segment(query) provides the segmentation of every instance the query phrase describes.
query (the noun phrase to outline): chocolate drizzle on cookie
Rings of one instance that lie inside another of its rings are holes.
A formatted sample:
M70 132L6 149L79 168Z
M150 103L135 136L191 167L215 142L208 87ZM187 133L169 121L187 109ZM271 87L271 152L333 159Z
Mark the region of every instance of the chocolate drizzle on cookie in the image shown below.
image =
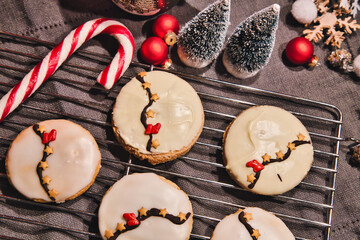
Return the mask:
M149 100L148 104L144 107L142 111L140 116L140 120L145 129L148 129L147 118L147 112L149 107L152 106L153 102L157 100L158 98L159 97L155 94L153 95L149 86L143 84L147 84L149 83L145 82L144 77L146 74L145 72L140 72L136 77L137 80L141 82L144 87L145 85L144 89L147 93ZM153 134L154 133L149 133L149 139L147 143L146 148L147 151L151 151L152 146ZM157 96L156 97L156 98L153 97Z
M256 230L248 223L248 219L246 218L245 217L245 212L243 211L241 211L238 216L239 221L243 224L249 233L253 240L257 240L258 239L257 234L253 234L255 233L258 233L258 230Z
M189 212L185 214L180 212L178 216L177 216L167 213L166 209L151 208L150 210L144 209L146 208L142 208L138 210L139 214L138 217L134 218L126 216L127 215L135 215L132 213L128 213L124 214L124 219L125 217L128 221L125 225L125 223L120 224L118 222L117 227L115 233L110 230L106 230L105 237L109 240L115 240L121 234L131 230L135 229L141 225L141 222L151 217L161 217L167 219L174 224L179 225L183 224L190 218L191 214L190 212Z
M267 165L277 162L282 162L286 160L290 157L292 151L297 147L304 144L308 144L312 143L310 141L306 141L304 140L304 136L300 133L298 136L298 140L294 140L294 141L288 144L288 148L286 153L284 155L280 150L277 154L277 158L272 159L272 158L269 157L265 159L264 157L264 160L262 164L259 164L263 166L262 169L257 171L253 168L256 173L255 172L254 178L251 179L251 183L248 186L249 189L255 188L254 187L258 180L261 174L261 172L264 168ZM280 176L278 175L279 180L282 182L282 180ZM266 153L264 156L265 158L265 155L268 156ZM252 160L255 161L257 160Z
M52 153L52 149L49 145L49 142L55 140L56 136L56 130L53 129L50 133L46 133L45 131L46 131L44 127L37 124L36 123L33 127L34 132L42 139L42 143L44 144L44 149L42 158L38 164L36 169L39 180L42 187L45 191L49 197L50 199L54 201L56 196L58 193L53 189L49 189L48 185L51 179L47 176L43 176L43 172L48 166L47 161L47 157L51 155L53 152Z

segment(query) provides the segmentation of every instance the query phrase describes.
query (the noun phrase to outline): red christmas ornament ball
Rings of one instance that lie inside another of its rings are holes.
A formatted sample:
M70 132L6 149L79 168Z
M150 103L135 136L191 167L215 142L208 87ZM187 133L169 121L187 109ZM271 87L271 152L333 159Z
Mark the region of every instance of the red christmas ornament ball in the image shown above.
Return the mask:
M293 39L287 44L285 51L285 53L289 61L294 64L298 65L302 65L306 63L309 63L310 59L313 57L314 49L312 43L307 39L303 37L297 37Z
M169 32L173 32L176 34L178 34L179 30L179 24L177 20L174 16L167 14L163 14L156 19L153 25L153 34L161 38L164 38L165 34L166 34Z
M161 63L167 58L168 52L168 48L164 40L158 37L148 37L143 43L140 50L141 56L144 61L148 63L153 65L157 65Z
M166 0L158 0L157 4L158 6L158 8L163 9L167 8L166 7Z
M176 40L176 35L178 34L179 30L179 24L177 20L174 16L167 14L163 14L156 19L153 25L153 31L154 35L164 39L167 44L171 46L175 44Z

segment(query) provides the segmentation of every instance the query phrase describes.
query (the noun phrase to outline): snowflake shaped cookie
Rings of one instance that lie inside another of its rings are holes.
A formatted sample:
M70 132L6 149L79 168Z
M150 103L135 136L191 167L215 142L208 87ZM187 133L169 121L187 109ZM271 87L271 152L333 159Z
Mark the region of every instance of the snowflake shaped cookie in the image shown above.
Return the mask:
M328 0L319 0L315 2L321 15L316 18L313 22L313 29L304 29L303 33L307 39L316 43L323 39L325 44L340 48L342 43L345 38L344 34L350 34L358 29L360 29L360 25L354 20L351 21L350 11L336 4L330 9L328 5L330 1Z

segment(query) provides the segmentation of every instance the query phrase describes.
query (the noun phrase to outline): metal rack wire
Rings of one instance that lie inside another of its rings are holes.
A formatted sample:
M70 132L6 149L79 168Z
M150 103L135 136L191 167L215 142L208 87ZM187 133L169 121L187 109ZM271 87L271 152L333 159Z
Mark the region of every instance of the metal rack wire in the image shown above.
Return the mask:
M205 113L205 123L203 132L196 144L188 154L172 162L156 166L152 166L128 155L119 146L112 134L110 115L113 102L122 85L142 69L150 69L148 65L134 62L117 87L107 92L87 80L93 78L103 64L110 58L106 55L82 50L59 70L51 80L0 124L0 200L0 224L20 226L26 225L28 229L40 228L52 232L66 233L69 238L91 239L101 238L95 225L90 223L97 220L96 208L107 188L124 175L134 172L154 172L175 181L189 196L194 208L194 228L190 239L210 239L212 230L222 217L246 206L258 206L270 211L282 219L294 233L297 239L330 239L330 232L333 208L339 148L341 139L342 113L337 107L324 103L241 85L235 83L168 70L188 81L197 91L203 102ZM275 196L260 196L250 193L235 185L227 175L222 163L221 154L221 138L226 127L243 109L260 104L269 104L282 107L297 116L309 130L315 150L314 164L306 178L294 189L287 193ZM92 132L100 146L103 166L93 186L77 200L58 205L37 203L26 199L12 189L7 180L4 165L6 151L14 137L24 128L37 122L51 118L65 118L79 123ZM0 96L4 95L41 57L38 53L32 53L27 49L36 49L40 47L51 47L55 44L8 33L0 32L0 38L6 48L0 48L0 57L4 60L0 66L2 78L10 80L0 82ZM19 214L9 213L8 209L17 209L13 212L32 211L53 214L65 214L65 219L80 216L81 227L67 226L61 223L44 221ZM21 239L14 229L0 234L0 238L11 239ZM78 206L78 202L83 200L87 203ZM96 205L88 208L87 205Z

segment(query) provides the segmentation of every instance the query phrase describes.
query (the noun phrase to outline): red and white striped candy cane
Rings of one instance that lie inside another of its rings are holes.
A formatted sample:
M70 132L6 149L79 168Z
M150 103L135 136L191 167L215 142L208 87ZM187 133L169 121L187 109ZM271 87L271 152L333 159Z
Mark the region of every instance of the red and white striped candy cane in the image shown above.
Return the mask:
M97 79L98 82L103 85L106 89L110 89L118 80L127 69L133 57L134 51L134 40L132 34L124 25L117 21L104 18L99 18L87 22L70 32L66 38L58 45L39 63L13 88L5 95L0 99L0 122L10 113L38 89L42 83L50 77L71 54L75 51L86 41L102 33L112 35L119 43L119 47L118 51L111 62L100 74Z

